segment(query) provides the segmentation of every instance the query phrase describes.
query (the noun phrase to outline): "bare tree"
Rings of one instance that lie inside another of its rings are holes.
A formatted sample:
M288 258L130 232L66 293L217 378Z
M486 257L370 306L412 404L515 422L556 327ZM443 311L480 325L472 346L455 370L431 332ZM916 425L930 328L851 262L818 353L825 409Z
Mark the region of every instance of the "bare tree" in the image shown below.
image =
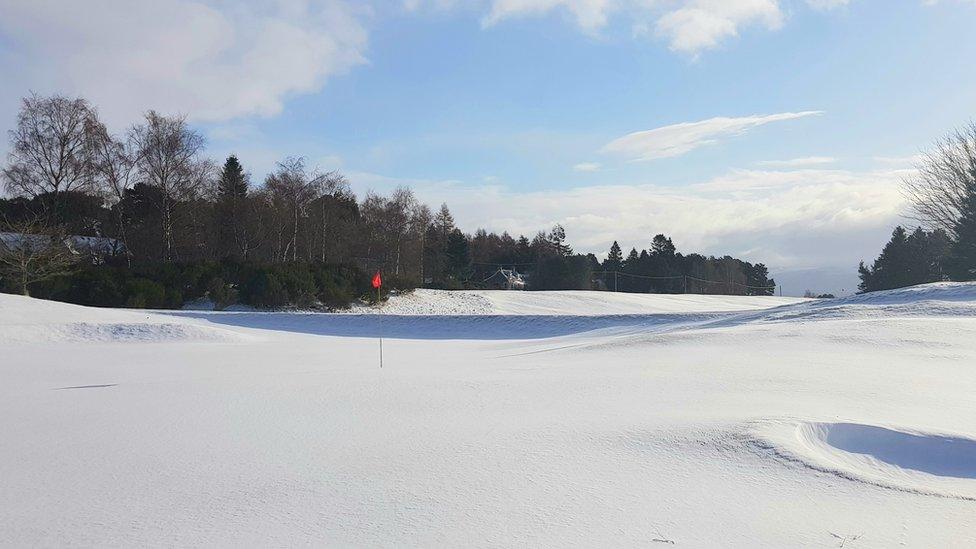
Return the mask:
M419 282L421 285L425 283L425 260L426 241L427 233L433 222L433 215L431 209L425 204L417 202L411 214L410 229L411 233L414 234L417 241L417 249Z
M341 237L338 233L339 225L347 220L346 210L343 206L355 200L348 181L339 171L331 171L322 175L320 187L321 196L316 200L317 220L319 227L319 247L318 260L324 262L329 259L328 248L330 241L334 242Z
M10 131L11 148L8 165L3 171L6 187L11 193L35 197L45 194L51 194L55 207L61 193L74 190L83 190L91 184L90 165L88 161L86 131L97 123L97 112L83 98L72 99L59 95L44 97L34 94L24 99L17 120L17 127Z
M300 157L289 157L278 163L276 172L267 176L264 186L273 208L278 212L278 246L279 252L275 254L278 260L290 259L297 262L299 251L299 234L304 220L308 217L310 204L322 195L327 184L337 184L326 174L308 173L305 167L304 159ZM287 241L282 240L287 232L289 236ZM311 256L311 246L306 250Z
M141 181L158 189L161 193L160 209L162 226L162 258L167 261L173 259L174 225L174 210L179 201L195 195L212 174L213 164L198 159L204 147L204 137L188 127L184 116L168 117L162 116L151 110L145 116L145 122L131 129L130 138L138 155L136 163Z
M960 209L967 195L969 189L976 188L976 121L971 123L950 133L935 143L933 150L925 154L917 166L917 173L903 180L903 192L912 205L912 217L931 229L943 229L950 235L954 235L956 222L960 216Z
M374 259L380 258L385 265L397 275L401 274L404 245L410 235L411 214L417 206L417 202L411 190L406 187L399 187L387 198L371 193L367 195L362 204L361 209L370 242L368 252Z
M125 246L127 258L129 254L125 217L123 206L126 192L135 182L137 174L136 166L139 159L139 153L132 140L120 140L111 135L103 124L94 119L89 121L86 132L88 159L93 179L93 189L110 205L114 205L119 238Z
M48 226L38 218L15 223L3 222L4 232L0 232L0 276L13 282L23 295L29 296L29 288L31 284L70 273L74 270L79 256L70 247L67 237L60 228Z

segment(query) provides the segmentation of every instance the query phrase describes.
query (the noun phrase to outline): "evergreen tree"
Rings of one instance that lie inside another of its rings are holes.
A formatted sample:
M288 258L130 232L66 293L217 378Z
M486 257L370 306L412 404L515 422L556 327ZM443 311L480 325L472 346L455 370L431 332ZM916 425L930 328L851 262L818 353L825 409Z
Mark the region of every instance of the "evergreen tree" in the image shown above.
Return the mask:
M609 271L619 271L623 265L623 258L621 249L617 241L614 241L611 246L606 260L603 263L602 270Z
M764 264L760 263L753 265L745 262L744 269L746 276L746 291L747 295L774 295L776 285L775 280L768 278L768 269Z
M635 270L638 266L639 262L639 255L636 248L632 248L628 255L627 259L625 261L624 265L627 269L631 270Z
M216 225L217 229L217 257L229 257L242 258L246 257L246 224L244 208L248 190L248 177L238 159L235 155L231 155L226 160L217 183Z
M662 234L657 234L652 241L651 254L656 255L669 257L675 255L676 249L671 239Z
M446 243L449 236L455 227L455 221L446 203L443 203L440 208L433 221L433 226L436 227L442 239L442 241Z
M231 155L226 160L222 169L218 183L218 195L221 200L234 199L242 199L247 196L248 188L248 177L238 159L235 155Z
M456 281L461 281L467 278L471 264L471 258L468 239L459 229L455 228L448 236L447 243L445 251L447 260L448 274Z
M941 230L927 232L919 228L909 234L900 226L893 231L892 236L877 259L868 268L862 261L858 269L860 278L859 291L866 292L906 287L913 285L940 281L944 279L943 267L950 244L947 234Z
M515 257L516 263L526 263L532 260L531 242L526 236L520 235L515 245Z
M966 281L976 280L976 184L970 184L963 202L960 208L960 216L955 225L956 240L952 243L947 262L949 270L953 280Z
M573 252L571 247L566 242L566 234L564 229L560 224L556 224L546 237L556 254L556 255L564 257L571 255Z

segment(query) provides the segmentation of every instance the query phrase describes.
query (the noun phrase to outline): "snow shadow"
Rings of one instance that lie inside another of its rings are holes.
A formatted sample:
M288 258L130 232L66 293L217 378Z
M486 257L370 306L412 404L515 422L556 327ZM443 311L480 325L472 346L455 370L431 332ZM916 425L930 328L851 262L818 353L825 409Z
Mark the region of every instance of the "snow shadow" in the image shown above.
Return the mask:
M608 329L659 330L663 328L700 322L716 318L715 314L678 315L671 314L645 315L572 316L554 315L359 315L351 314L252 312L243 313L180 311L164 313L176 316L206 320L213 323L240 327L330 336L349 337L436 340L517 340L550 338Z
M847 452L866 455L895 466L940 476L948 477L976 479L976 440L958 437L907 433L874 426L850 423L826 424L825 442L833 447Z

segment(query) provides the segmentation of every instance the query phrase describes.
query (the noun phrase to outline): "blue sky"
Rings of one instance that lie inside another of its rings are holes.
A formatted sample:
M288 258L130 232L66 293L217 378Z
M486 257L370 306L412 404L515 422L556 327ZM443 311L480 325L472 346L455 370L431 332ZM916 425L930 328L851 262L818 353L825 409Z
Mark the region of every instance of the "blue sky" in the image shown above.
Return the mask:
M858 259L871 259L907 211L897 187L916 155L939 136L973 117L976 76L969 67L976 51L976 2L969 0L419 0L372 2L290 0L266 3L178 0L130 2L124 12L109 0L73 4L0 0L0 71L0 121L10 128L19 98L31 90L84 95L95 103L115 131L122 132L147 108L185 115L206 135L214 158L236 152L258 182L280 157L297 154L323 169L342 169L359 194L409 184L432 207L447 201L461 226L530 233L561 222L579 251L603 252L614 238L625 247L646 247L654 233L672 233L680 250L744 256L785 274L813 270L801 283L837 291L850 287Z

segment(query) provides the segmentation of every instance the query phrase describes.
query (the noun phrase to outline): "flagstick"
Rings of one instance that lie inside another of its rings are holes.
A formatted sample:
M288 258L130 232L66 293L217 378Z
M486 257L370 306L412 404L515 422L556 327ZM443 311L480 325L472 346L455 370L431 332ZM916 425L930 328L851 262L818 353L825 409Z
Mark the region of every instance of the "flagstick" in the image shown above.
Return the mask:
M383 343L382 332L380 329L379 346L379 354L380 368L383 369ZM381 307L380 287L378 285L377 290L377 303L378 307ZM382 319L380 319L380 327L382 324Z

